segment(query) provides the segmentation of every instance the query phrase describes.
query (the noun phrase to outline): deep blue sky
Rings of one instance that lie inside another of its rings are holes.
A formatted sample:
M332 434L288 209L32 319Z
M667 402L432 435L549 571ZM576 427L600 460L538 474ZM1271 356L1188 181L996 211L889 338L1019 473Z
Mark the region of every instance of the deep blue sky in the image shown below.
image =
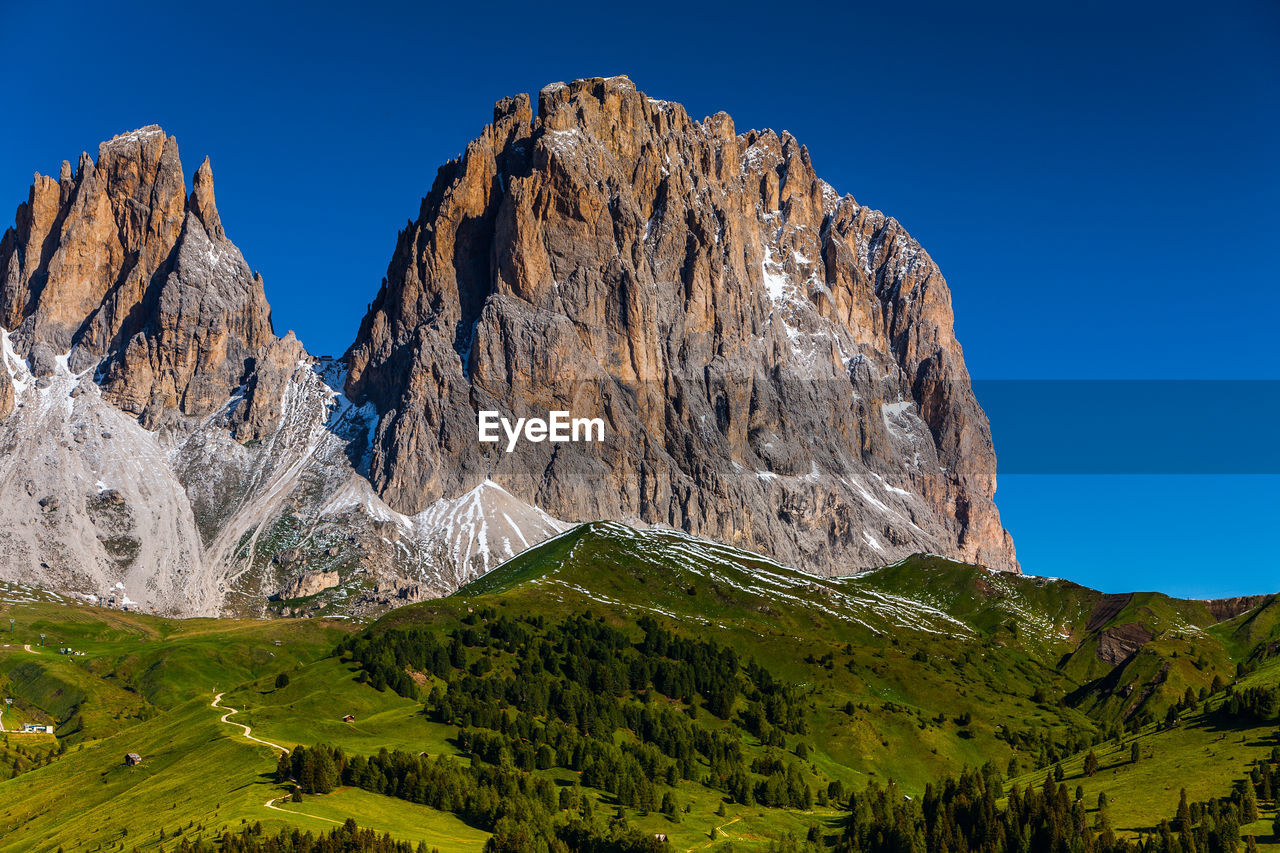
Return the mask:
M498 97L575 77L626 73L649 95L682 102L695 117L726 109L739 127L788 129L809 147L816 167L836 188L897 217L938 260L952 287L958 330L973 376L986 379L1277 379L1275 324L1280 311L1275 258L1280 230L1280 5L1259 0L1215 4L1167 2L777 4L457 4L343 4L5 3L0 8L0 58L7 83L0 151L0 205L24 200L33 169L47 173L113 134L156 122L179 139L189 177L205 153L212 157L219 206L229 235L264 277L279 333L291 327L314 353L345 350L379 284L399 229L415 212L438 167L478 133ZM1111 589L1150 588L1201 595L1280 589L1280 566L1270 546L1280 503L1278 477L1070 477L1023 474L1004 478L998 499L1026 569ZM996 441L1026 441L1034 423L995 423ZM1224 433L1203 440L1241 442L1224 411Z

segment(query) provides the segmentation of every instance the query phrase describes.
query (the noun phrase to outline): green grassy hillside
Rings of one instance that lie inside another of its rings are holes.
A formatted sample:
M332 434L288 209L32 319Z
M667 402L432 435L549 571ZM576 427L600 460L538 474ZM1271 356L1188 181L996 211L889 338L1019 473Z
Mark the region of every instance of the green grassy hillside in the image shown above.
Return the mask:
M4 728L35 721L55 726L56 736L7 734L1 761L0 850L171 849L176 833L189 842L261 823L265 834L290 826L322 833L345 820L445 851L480 850L499 827L486 823L471 806L439 804L360 780L289 802L294 782L276 777L279 751L327 745L363 762L386 750L429 763L443 756L458 775L483 786L503 766L536 798L543 783L577 804L551 814L584 814L647 838L665 833L671 849L696 849L728 840L741 849L764 849L788 835L833 845L843 830L847 793L889 784L917 799L939 778L987 764L1024 788L1060 765L1068 789L1080 787L1090 810L1105 792L1110 823L1121 837L1138 837L1174 815L1181 787L1195 800L1223 796L1276 746L1276 721L1226 721L1215 711L1232 686L1280 684L1275 598L1261 599L1243 611L1149 593L1110 597L1069 582L1000 574L925 555L852 578L820 578L780 566L769 559L672 533L598 524L581 526L502 565L449 598L399 608L368 627L337 620L169 620L87 606L11 585L0 588L0 629L15 624L0 652ZM579 718L566 729L540 700L520 701L523 685L559 694L606 676L539 669L578 665L591 657L628 674L630 685L609 682L607 713L652 714L738 749L740 764L717 764L704 745L679 762L651 746L653 736L622 726L590 748L639 758L653 793L616 792L617 776L587 770L564 750L593 727ZM654 668L678 665L654 631L730 663L702 691L731 684L731 696L656 685ZM813 797L803 806L766 803L789 776ZM1267 848L1272 802L1253 831ZM434 659L405 664L425 643L437 647ZM535 745L554 739L562 748L544 759ZM1093 775L1083 773L1090 750L1101 764ZM124 766L130 751L144 756L140 767ZM587 635L603 638L588 653Z

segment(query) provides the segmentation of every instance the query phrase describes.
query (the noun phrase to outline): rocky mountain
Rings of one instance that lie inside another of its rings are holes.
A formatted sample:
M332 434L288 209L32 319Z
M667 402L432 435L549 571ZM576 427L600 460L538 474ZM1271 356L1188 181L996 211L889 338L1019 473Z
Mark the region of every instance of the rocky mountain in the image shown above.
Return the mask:
M927 551L1016 571L1014 548L994 506L995 460L987 420L976 402L953 329L949 290L935 263L896 221L839 194L816 175L807 150L787 133L737 132L725 113L694 122L680 105L645 97L625 76L549 85L539 93L536 116L526 95L497 103L493 123L438 175L416 221L401 233L386 279L348 354L347 396L378 411L370 465L370 482L393 507L408 514L487 480L563 519L612 518L671 527L770 554L785 562L829 574L847 573ZM476 441L476 411L495 409L512 418L559 410L607 421L605 443L522 443L516 451Z
M309 356L293 335L275 336L262 283L224 233L207 159L196 173L188 196L175 139L150 126L101 144L96 162L85 153L74 170L64 162L59 181L36 174L29 196L0 243L0 345L0 494L0 578L32 582L106 602L169 614L260 613L271 596L313 598L321 591L344 610L384 609L390 601L440 595L522 547L559 531L563 525L485 483L410 518L387 508L357 469L369 417L338 394L342 366ZM307 575L340 572L345 585L317 588ZM285 601L277 607L290 612L299 605Z
M175 140L153 125L100 145L97 163L83 153L75 170L64 160L58 180L36 174L28 202L17 209L16 224L0 242L0 268L5 271L0 293L0 324L12 332L39 380L54 374L56 354L67 353L67 367L75 373L99 365L98 381L107 400L154 428L167 414L207 415L225 402L228 390L242 384L247 376L270 376L277 396L281 377L267 367L291 366L301 349L296 344L284 345L274 337L261 278L251 273L237 249L226 239L216 207L210 164L207 158L194 177L192 194L188 198ZM237 416L238 432L257 438L271 428L273 414L255 382Z
M276 336L262 282L225 234L207 158L187 189L176 141L154 126L117 136L53 178L37 175L0 247L0 577L165 613L359 612L444 593L577 521L604 518L668 527L768 554L783 562L825 574L846 574L924 551L1017 571L1014 549L994 507L995 463L987 421L973 396L953 327L949 291L937 267L896 221L838 194L815 174L807 151L786 133L737 132L726 114L695 122L676 104L649 99L622 77L547 86L535 111L528 96L505 99L462 157L443 166L415 221L400 234L384 283L349 351L341 360L314 358L291 334ZM483 408L517 419L561 409L606 422L602 443L478 443L475 419Z

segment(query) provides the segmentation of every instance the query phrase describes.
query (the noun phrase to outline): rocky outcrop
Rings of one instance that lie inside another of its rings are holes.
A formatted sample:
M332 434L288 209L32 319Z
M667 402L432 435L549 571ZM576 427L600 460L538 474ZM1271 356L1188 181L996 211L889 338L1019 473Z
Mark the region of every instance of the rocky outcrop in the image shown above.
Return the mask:
M97 163L85 152L74 169L64 160L58 180L36 173L27 203L18 207L15 225L0 241L0 325L11 331L23 354L40 341L62 354L78 346L82 358L102 357L128 321L133 308L142 302L155 274L166 264L186 219L186 194L176 141L154 126L117 136L99 146Z
M308 571L290 580L279 592L278 598L282 600L288 600L309 597L337 586L340 582L340 574L335 571Z
M7 371L0 370L0 420L3 420L11 414L15 406L15 391L13 382L11 377Z
M1275 596L1263 595L1254 595L1210 600L1204 602L1210 613L1217 622L1225 621L1259 607L1271 600Z
M386 279L349 352L348 397L375 405L379 417L368 471L381 497L408 514L489 481L562 519L614 518L669 526L770 554L783 562L828 573L850 572L923 550L1016 571L1014 548L994 506L995 460L987 421L974 397L953 329L949 290L934 262L895 220L839 195L816 175L807 150L788 134L737 131L724 113L696 122L678 105L645 97L624 77L548 85L539 95L536 115L527 95L499 101L492 122L458 159L442 167L416 221L400 234ZM494 408L513 418L559 409L605 420L607 440L600 444L523 443L513 452L476 441L476 411Z
M1112 666L1116 666L1128 660L1153 639L1152 633L1140 623L1127 623L1105 629L1099 633L1095 654L1098 660Z

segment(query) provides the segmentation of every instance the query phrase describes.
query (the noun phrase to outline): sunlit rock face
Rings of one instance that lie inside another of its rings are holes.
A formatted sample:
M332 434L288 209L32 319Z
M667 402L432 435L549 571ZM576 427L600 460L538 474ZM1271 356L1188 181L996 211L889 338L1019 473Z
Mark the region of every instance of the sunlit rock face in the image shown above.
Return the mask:
M536 114L527 95L498 102L492 123L440 172L416 219L400 234L385 282L348 354L347 396L374 405L380 417L372 447L370 481L389 505L409 514L489 480L560 519L607 518L662 525L764 552L786 563L825 573L849 573L923 550L1017 571L1013 546L994 505L995 459L986 418L974 398L953 325L949 289L933 261L896 221L839 194L816 175L806 149L787 133L737 132L726 114L694 122L679 105L646 97L625 76L549 85L539 94ZM606 419L608 439L603 445L522 442L515 450L475 441L478 409L527 416L558 410Z

